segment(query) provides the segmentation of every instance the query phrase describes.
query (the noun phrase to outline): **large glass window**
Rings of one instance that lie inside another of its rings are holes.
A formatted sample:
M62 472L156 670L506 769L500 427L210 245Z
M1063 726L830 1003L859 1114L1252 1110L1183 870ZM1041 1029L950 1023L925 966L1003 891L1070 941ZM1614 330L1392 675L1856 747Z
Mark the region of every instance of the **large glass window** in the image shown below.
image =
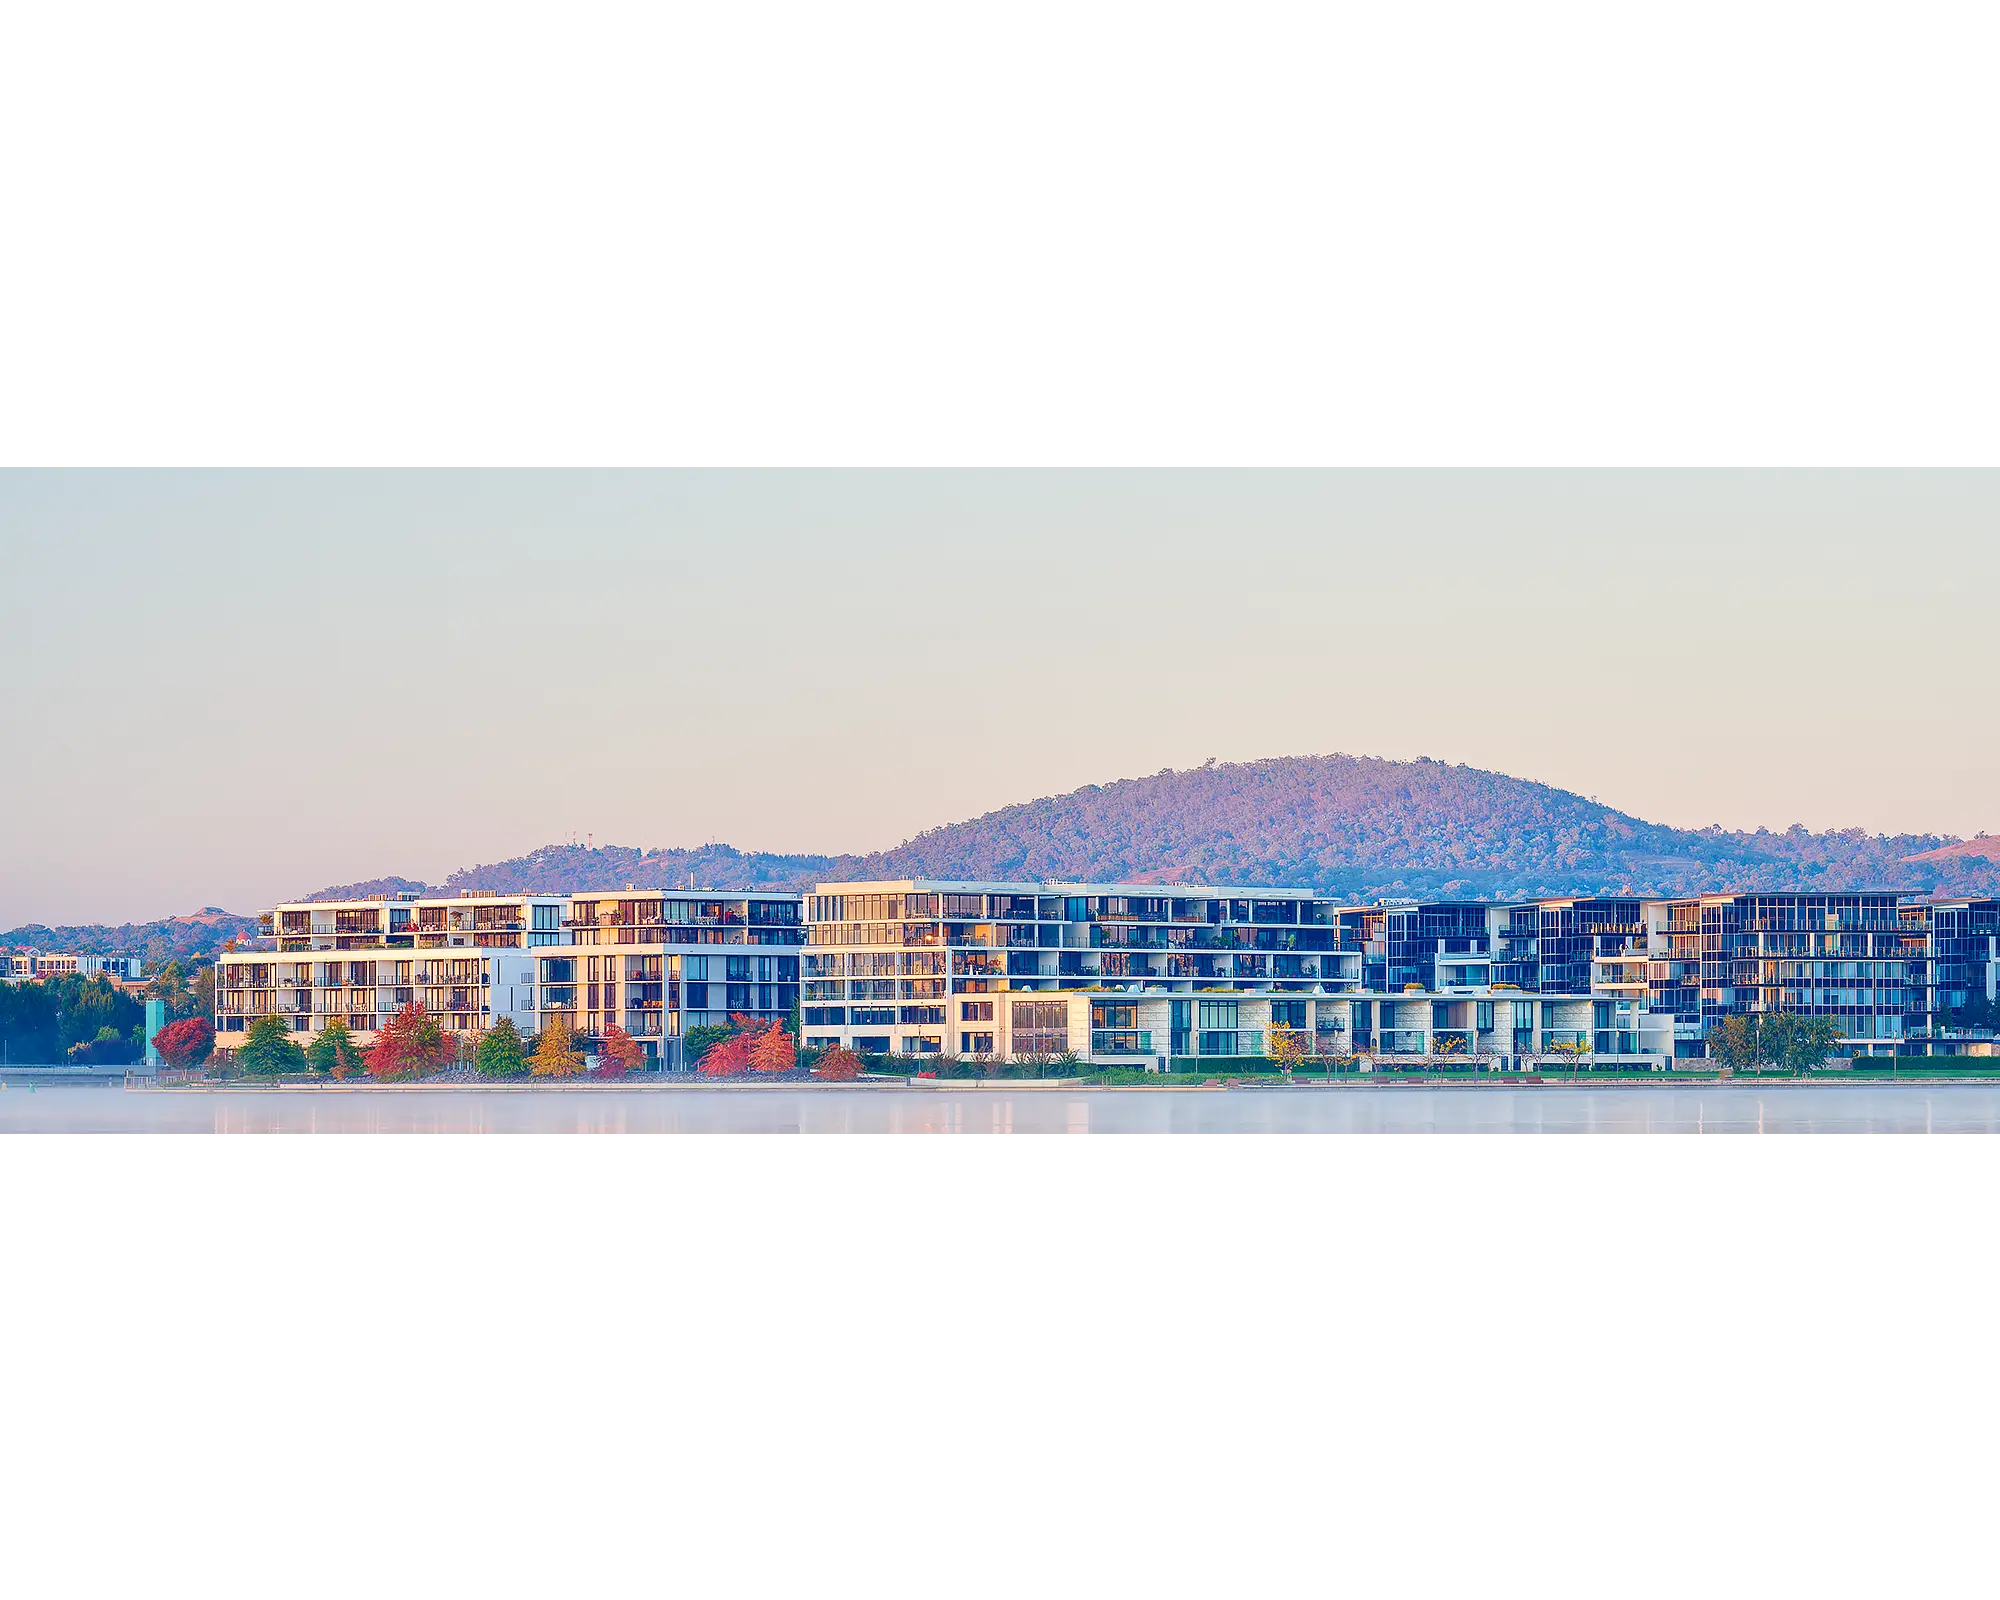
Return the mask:
M1198 1026L1203 1031L1224 1029L1233 1030L1238 1026L1238 1001L1200 1000L1198 1004Z
M1015 1054L1060 1054L1068 1050L1068 1004L1061 1001L1015 1001L1011 1008L1012 1047Z

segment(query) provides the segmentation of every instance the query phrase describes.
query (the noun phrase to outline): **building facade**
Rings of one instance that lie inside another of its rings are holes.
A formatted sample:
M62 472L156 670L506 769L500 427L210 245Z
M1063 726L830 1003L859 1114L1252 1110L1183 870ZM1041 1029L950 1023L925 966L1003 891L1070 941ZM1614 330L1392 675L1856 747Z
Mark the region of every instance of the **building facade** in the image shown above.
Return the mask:
M0 973L8 982L26 982L74 974L87 977L104 976L119 984L138 983L142 977L143 963L141 957L120 955L104 956L27 949L10 952Z
M223 953L216 969L216 1047L225 1052L259 1015L281 1015L304 1040L338 1016L364 1048L404 1005L421 1004L449 1035L477 1036L505 1018L527 1037L558 1017L578 1035L586 1052L614 1024L636 1037L651 1063L672 1069L686 1029L745 1016L760 1024L790 1020L797 998L801 900L797 894L629 891L613 895L462 895L454 898L394 897L280 905L264 916L267 948Z
M589 1049L613 1025L625 1029L660 1067L677 1068L687 1031L743 1017L762 1026L799 1017L803 1042L900 1057L1061 1055L1157 1067L1264 1055L1273 1028L1300 1032L1320 1055L1354 1057L1472 1054L1518 1065L1554 1053L1643 1060L1699 1057L1722 1018L1787 1012L1835 1018L1845 1054L1878 1055L1920 1049L1985 1050L1994 1030L1963 1025L2000 1001L2000 900L1924 900L1887 891L1722 894L1680 898L1551 897L1515 902L1387 900L1363 907L1297 888L907 881L821 884L812 893L628 890L585 895L404 896L282 905L267 914L261 948L224 953L216 967L218 1048L260 1015L277 1014L308 1036L337 1015L364 1046L402 1005L421 1003L449 1033L477 1035L506 1017L526 1036L560 1016ZM11 977L103 970L138 975L135 957L12 956Z
M1264 1056L1273 1028L1295 1029L1326 1057L1476 1054L1517 1061L1557 1051L1664 1061L1673 1055L1671 1020L1654 1016L1645 994L1592 993L1587 975L1572 993L1492 978L1497 931L1512 926L1511 908L1471 902L1393 902L1359 908L1299 889L910 881L821 884L807 898L801 1013L804 1043L918 1058L946 1054L1015 1058L1073 1054L1092 1062L1150 1067Z

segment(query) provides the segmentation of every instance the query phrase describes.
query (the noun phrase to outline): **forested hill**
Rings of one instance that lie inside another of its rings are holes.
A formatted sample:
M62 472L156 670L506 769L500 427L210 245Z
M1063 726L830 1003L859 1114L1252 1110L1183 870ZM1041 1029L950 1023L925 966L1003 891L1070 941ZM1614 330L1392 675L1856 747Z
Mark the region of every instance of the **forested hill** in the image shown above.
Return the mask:
M1337 755L1217 765L1110 783L1006 808L922 834L891 850L863 855L756 854L714 844L693 850L560 846L454 873L440 889L579 891L688 884L718 888L799 887L818 880L914 877L1275 884L1324 888L1363 899L1386 894L1450 894L1476 898L1575 892L1693 893L1728 888L1883 887L2000 894L2000 862L1932 835L1878 836L1863 832L1679 830L1643 821L1570 792L1500 774L1428 760L1401 762Z
M88 955L140 955L154 968L172 960L212 955L230 938L255 936L260 926L256 917L231 914L213 906L194 913L141 924L63 926L27 925L0 933L0 945Z
M1937 835L1875 836L1858 829L1814 835L1798 825L1783 833L1681 830L1652 824L1558 788L1431 759L1403 762L1336 755L1207 766L1107 784L1010 807L920 835L896 849L836 863L838 871L858 877L1052 878L1319 886L1363 899L1386 894L1447 894L1478 898L1593 891L1698 892L1728 888L1943 887L1950 892L2000 892L2000 863L1963 856L1907 862L1948 842Z

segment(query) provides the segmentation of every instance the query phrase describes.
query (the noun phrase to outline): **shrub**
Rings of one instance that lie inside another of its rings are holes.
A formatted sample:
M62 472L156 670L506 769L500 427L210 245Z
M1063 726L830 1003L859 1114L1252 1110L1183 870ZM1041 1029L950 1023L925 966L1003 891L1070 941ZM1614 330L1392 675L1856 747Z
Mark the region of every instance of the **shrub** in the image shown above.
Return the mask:
M859 1058L844 1046L836 1045L827 1050L819 1059L813 1071L813 1077L819 1081L836 1082L853 1082L860 1076L861 1066Z

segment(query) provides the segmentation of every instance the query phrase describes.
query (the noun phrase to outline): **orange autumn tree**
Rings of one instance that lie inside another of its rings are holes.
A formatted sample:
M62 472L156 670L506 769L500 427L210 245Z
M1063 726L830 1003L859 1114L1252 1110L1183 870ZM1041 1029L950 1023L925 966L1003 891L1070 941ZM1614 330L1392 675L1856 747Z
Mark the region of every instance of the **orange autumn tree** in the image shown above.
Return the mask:
M575 1045L574 1036L562 1016L558 1014L552 1016L538 1038L530 1062L531 1075L543 1077L565 1077L577 1075L583 1071L582 1057Z
M384 1024L375 1042L364 1057L367 1073L380 1081L416 1077L436 1069L444 1058L444 1043L441 1030L420 1003L408 1003Z
M750 1033L739 1031L711 1045L701 1057L696 1070L702 1075L712 1077L727 1077L740 1076L749 1070L750 1055L754 1040Z
M595 1072L598 1077L619 1078L643 1065L644 1051L638 1041L619 1025L611 1024L602 1035L599 1049L600 1063Z
M827 1050L820 1058L812 1074L817 1080L835 1082L854 1082L860 1075L860 1061L856 1054L843 1045L835 1045Z
M793 1071L796 1065L796 1051L790 1032L780 1024L773 1023L753 1036L748 1055L748 1064L751 1071L763 1075L782 1075Z

